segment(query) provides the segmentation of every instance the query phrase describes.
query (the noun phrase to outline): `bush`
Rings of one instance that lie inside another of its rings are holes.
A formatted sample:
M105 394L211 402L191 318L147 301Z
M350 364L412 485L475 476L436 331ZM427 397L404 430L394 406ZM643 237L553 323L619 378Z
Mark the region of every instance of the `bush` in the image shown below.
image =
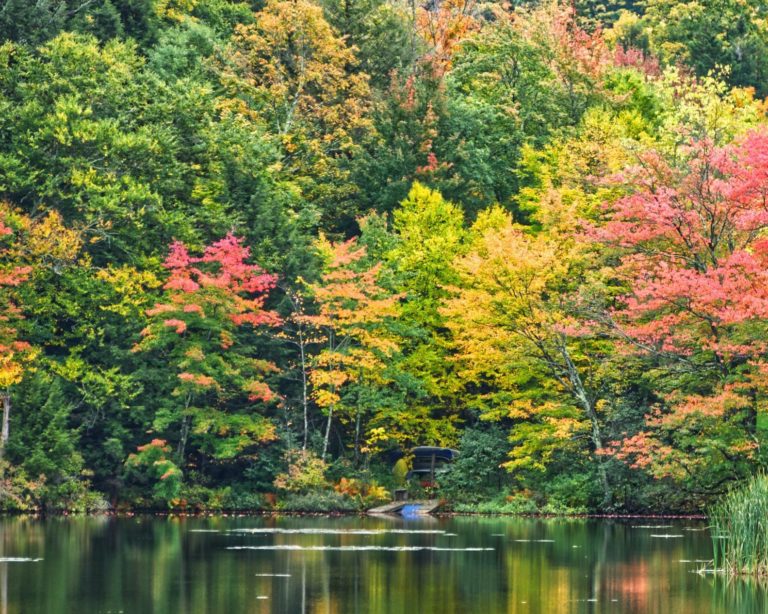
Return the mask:
M453 506L453 510L459 513L495 514L528 515L539 513L539 509L533 499L524 494L516 494L503 498L497 498L492 500L473 503L459 503Z
M500 465L506 460L509 447L507 435L499 425L485 425L482 427L470 428L465 431L460 443L460 455L449 466L448 471L439 476L441 494L459 501L475 500L479 497L490 497L497 496L509 482L509 474Z
M90 483L81 476L68 480L49 481L44 474L35 479L29 477L23 467L13 466L6 461L1 461L0 467L0 512L28 512L37 511L60 512L79 512L98 511L110 507L101 494L90 490Z
M543 488L543 494L546 501L545 505L541 506L541 512L547 514L565 515L582 514L587 513L591 502L599 501L602 495L599 486L600 482L596 471L591 471L580 474L568 473L556 475L547 480Z
M137 453L130 454L125 464L126 470L126 478L142 485L152 485L153 503L171 505L172 501L178 498L182 488L182 472L170 458L171 447L163 439L153 439L150 443L137 447Z
M259 511L267 509L269 505L264 495L250 490L236 487L232 487L225 502L225 509L244 511Z
M353 499L362 507L368 507L389 500L390 496L388 490L374 481L369 482L354 478L346 478L342 477L334 487L335 491Z
M287 472L279 474L274 481L274 486L280 490L296 493L305 493L329 487L325 477L326 463L310 450L294 449L286 452L285 459L288 465Z
M359 511L360 508L358 503L352 499L340 493L332 491L316 491L308 493L293 493L289 494L279 501L276 508L282 511L303 512L340 512Z

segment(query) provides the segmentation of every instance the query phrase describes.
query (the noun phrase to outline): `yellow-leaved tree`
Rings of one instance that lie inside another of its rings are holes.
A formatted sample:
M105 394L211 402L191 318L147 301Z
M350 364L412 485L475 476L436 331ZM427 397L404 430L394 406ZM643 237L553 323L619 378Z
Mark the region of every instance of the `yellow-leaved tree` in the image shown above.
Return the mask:
M611 501L611 490L599 451L604 447L601 419L602 369L610 349L588 323L578 318L584 298L584 255L582 247L573 239L553 232L536 234L514 223L509 215L499 208L482 213L473 227L474 239L470 252L456 260L463 281L443 311L452 334L458 374L470 393L478 397L485 419L507 419L512 425L510 439L514 445L507 466L510 470L544 471L548 464L566 455L587 460L596 471L605 502Z
M366 253L365 248L358 246L355 239L344 242L334 243L322 239L319 250L327 257L326 269L320 282L311 286L310 290L318 306L318 314L303 316L307 323L321 331L324 347L315 358L310 374L315 403L327 414L323 440L322 459L327 455L332 422L335 414L340 413L345 420L354 420L354 456L359 457L362 431L363 408L359 400L350 408L344 402L342 391L351 382L384 383L385 358L397 351L397 345L386 329L385 322L397 314L399 296L388 293L377 284L380 265L366 266L361 263Z
M222 70L222 79L232 98L233 110L254 115L266 122L279 140L283 155L281 166L299 184L306 199L320 206L328 226L350 217L351 200L357 190L345 165L357 150L362 137L373 128L369 117L370 95L367 75L359 70L354 48L348 47L344 38L337 35L325 18L321 6L307 0L268 0L253 24L238 26Z

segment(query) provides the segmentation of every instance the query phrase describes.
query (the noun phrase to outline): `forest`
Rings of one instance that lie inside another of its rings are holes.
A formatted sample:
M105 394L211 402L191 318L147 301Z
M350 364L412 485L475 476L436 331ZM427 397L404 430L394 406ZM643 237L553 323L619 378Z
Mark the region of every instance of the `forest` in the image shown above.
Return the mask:
M554 0L514 3L492 0L5 0L0 9L0 509L7 511L184 510L356 510L389 496L414 445L454 447L461 455L430 490L460 511L567 513L696 512L767 466L768 353L768 8L759 0L682 1Z

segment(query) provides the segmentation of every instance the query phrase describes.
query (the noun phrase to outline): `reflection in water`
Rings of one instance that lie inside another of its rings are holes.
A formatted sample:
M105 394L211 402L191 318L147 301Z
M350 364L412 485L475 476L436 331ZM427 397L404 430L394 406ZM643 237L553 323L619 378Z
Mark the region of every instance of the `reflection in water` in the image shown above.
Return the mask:
M651 538L655 528L615 521L464 518L412 521L365 518L229 518L194 519L156 518L1 519L0 559L19 559L19 563L0 562L0 614L48 612L235 613L367 614L422 613L456 614L577 613L642 613L763 612L768 604L765 587L743 581L735 582L694 573L710 555L710 536L701 523L671 523L669 534L684 536L673 539Z

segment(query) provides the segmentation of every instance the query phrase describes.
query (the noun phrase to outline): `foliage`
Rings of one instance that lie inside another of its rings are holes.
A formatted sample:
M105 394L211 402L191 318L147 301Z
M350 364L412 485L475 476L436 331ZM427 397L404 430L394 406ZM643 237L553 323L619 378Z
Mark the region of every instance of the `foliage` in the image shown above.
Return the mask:
M359 511L359 505L356 501L344 495L333 490L328 491L315 491L303 494L294 494L281 498L278 502L278 509L282 511L299 512L313 512L326 513Z
M318 306L318 314L304 316L303 320L319 331L324 346L314 358L310 376L315 403L327 413L327 418L322 453L324 460L328 450L330 434L334 413L344 421L355 420L354 457L359 458L362 442L363 396L368 388L385 386L388 382L384 370L384 360L397 351L397 345L384 326L385 322L397 314L397 296L386 293L377 283L380 264L367 268L361 265L366 252L365 247L358 247L355 238L345 242L334 243L326 241L321 242L321 250L327 258L327 265L320 282L309 287Z
M611 219L599 232L604 239L624 252L618 271L630 288L611 320L628 343L627 352L638 352L666 370L656 378L660 403L647 415L647 428L625 440L618 454L662 477L670 476L697 489L715 490L734 477L746 477L757 452L757 417L763 392L762 329L764 320L762 291L765 268L762 234L766 226L763 198L766 189L764 161L768 145L764 132L752 132L730 145L719 147L708 141L693 142L673 161L651 151L623 177L635 188L611 207Z
M444 494L474 509L539 512L701 510L727 488L763 470L766 462L767 183L766 14L758 0L703 2L591 0L504 3L451 0L411 4L386 0L8 0L0 5L0 399L6 421L0 437L2 506L10 510L152 507L190 509L358 509L385 495L383 487L396 484L391 466L419 444L458 447L462 453L441 482Z
M647 33L650 44L660 57L670 63L681 62L690 67L701 77L715 71L722 71L730 83L737 86L750 86L756 88L759 96L765 96L765 66L768 59L767 30L763 5L755 0L728 0L716 3L690 2L675 2L668 0L651 0L647 4L643 19L644 28Z
M507 487L508 477L502 466L506 459L508 450L507 436L504 430L495 424L485 428L479 427L465 429L459 444L460 456L451 463L447 472L440 477L441 494L444 493L450 500L465 501L475 500L479 497L492 498Z
M335 491L358 501L363 508L370 507L390 500L390 496L389 491L375 482L365 482L355 478L346 478L342 477L334 487Z
M539 508L533 500L523 494L520 494L483 501L478 503L460 503L453 506L453 510L458 513L485 514L493 515L498 514L523 515L533 515L539 513Z
M295 174L305 196L318 204L322 211L326 225L335 228L350 221L351 200L357 188L348 181L345 159L354 154L361 136L370 128L366 115L368 91L368 76L353 69L357 62L354 53L327 23L320 7L306 0L292 1L269 0L254 24L237 27L224 75L225 83L241 98L253 103L254 111L266 121L279 140L286 172Z
M275 480L275 488L289 492L304 493L325 489L328 485L325 476L326 465L324 461L309 450L296 449L287 451L285 459L288 465L287 472L279 474Z
M182 473L178 466L169 458L172 449L164 439L154 439L149 443L138 447L137 452L129 455L126 461L126 467L128 478L150 482L154 499L159 502L170 503L177 498L181 490L182 478Z
M276 369L271 363L254 357L242 344L242 328L252 330L264 326L275 326L280 322L277 314L264 308L267 293L277 280L257 266L246 262L250 253L239 238L229 235L207 248L201 257L191 257L183 243L174 243L164 264L169 273L164 299L147 312L151 322L142 332L142 340L134 350L157 352L174 367L175 383L170 394L180 400L173 408L157 414L156 427L162 430L180 422L178 440L178 459L184 463L187 438L192 435L201 451L219 460L232 459L255 445L275 439L274 426L255 409L271 402L275 396L263 376Z

